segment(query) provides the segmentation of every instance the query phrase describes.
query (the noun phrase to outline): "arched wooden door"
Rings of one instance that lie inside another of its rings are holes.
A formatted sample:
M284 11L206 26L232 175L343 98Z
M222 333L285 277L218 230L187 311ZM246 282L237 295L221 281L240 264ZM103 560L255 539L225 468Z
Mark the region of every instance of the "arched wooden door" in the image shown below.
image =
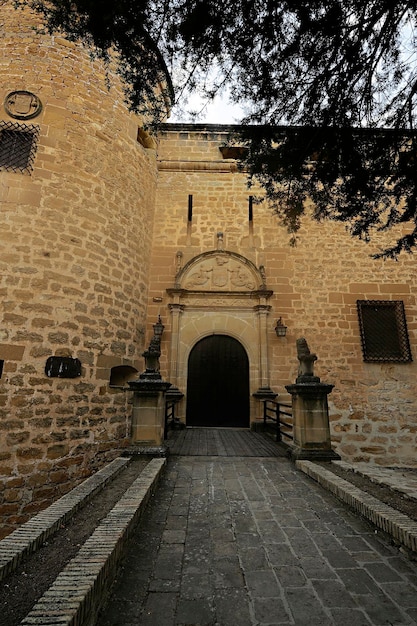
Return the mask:
M232 337L224 335L212 335L199 341L191 351L188 362L186 426L241 427L249 427L249 363L247 354L241 343Z

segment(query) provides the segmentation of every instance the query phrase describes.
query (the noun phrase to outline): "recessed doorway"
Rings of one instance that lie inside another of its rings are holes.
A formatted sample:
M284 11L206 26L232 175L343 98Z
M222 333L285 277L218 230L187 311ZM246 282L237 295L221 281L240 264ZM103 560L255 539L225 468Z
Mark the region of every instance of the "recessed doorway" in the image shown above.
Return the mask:
M236 427L245 428L249 427L249 361L246 351L239 341L227 335L214 334L199 341L192 349L188 361L187 393L186 426L215 427Z

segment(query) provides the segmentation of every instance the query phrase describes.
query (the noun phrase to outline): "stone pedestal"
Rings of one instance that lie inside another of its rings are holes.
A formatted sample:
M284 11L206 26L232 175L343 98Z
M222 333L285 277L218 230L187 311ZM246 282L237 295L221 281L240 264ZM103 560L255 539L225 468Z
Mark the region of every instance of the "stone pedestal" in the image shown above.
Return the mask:
M155 376L149 375L145 372L136 380L129 382L130 389L134 392L133 400L132 421L132 443L136 445L154 446L158 446L162 445L164 440L165 420L165 395L171 384L162 380L158 373Z
M294 384L286 386L287 391L292 395L293 422L294 442L295 447L292 453L293 459L303 459L325 461L340 459L339 455L332 450L331 445L327 397L335 386L319 382L298 382Z

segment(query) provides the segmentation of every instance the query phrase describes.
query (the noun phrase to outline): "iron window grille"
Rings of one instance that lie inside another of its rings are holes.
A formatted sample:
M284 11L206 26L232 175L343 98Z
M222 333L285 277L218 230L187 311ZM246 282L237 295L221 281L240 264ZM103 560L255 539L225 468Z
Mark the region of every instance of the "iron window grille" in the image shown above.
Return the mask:
M411 362L412 358L407 328L404 306L403 301L358 300L357 305L362 347L364 362Z
M39 127L35 125L28 125L2 121L0 124L0 170L30 174L33 170L33 166L39 135Z

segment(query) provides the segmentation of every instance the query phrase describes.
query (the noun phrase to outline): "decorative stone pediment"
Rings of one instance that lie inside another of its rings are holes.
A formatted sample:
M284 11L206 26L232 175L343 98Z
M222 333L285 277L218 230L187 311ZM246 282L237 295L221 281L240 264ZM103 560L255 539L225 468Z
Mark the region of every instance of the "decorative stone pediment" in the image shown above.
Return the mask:
M223 292L252 292L266 289L265 278L262 271L257 269L253 263L244 257L236 253L216 250L199 255L187 263L184 268L180 269L176 278L176 288L188 291Z

